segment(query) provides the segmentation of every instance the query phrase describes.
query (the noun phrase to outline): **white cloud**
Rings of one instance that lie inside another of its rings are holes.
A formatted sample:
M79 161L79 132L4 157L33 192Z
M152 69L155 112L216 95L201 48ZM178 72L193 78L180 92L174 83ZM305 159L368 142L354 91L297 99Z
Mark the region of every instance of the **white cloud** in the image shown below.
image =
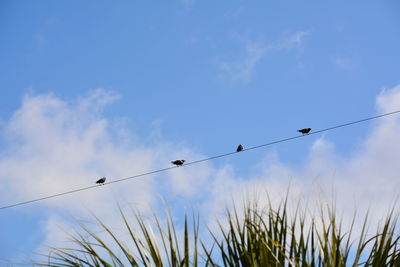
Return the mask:
M331 202L332 196L336 197L338 211L348 218L352 217L355 206L360 214L371 208L371 219L375 224L382 219L400 192L400 166L397 162L400 157L400 119L398 114L375 121L370 132L358 149L348 156L343 156L336 152L334 144L324 135L311 146L303 166L294 167L279 160L278 153L269 153L255 165L259 171L251 176L241 177L236 174L232 166L227 165L217 168L210 162L174 169L162 174L139 178L135 181L127 181L61 197L18 208L22 211L43 208L49 215L43 230L47 231L46 242L51 243L58 241L53 238L54 224L62 224L65 214L84 216L89 209L112 226L121 225L117 214L115 200L121 201L123 206L130 202L134 208L146 213L159 202L160 196L170 200L173 209L181 211L185 208L197 207L205 222L210 223L223 213L226 206L233 200L240 204L244 197L259 198L262 203L266 203L265 192L277 203L287 192L289 184L291 189L290 202L295 206L301 198L314 212L318 202ZM91 185L101 176L108 176L110 180L129 176L169 166L170 160L179 158L200 159L205 157L182 145L161 141L149 147L143 147L138 136L124 128L121 136L121 124L103 117L102 109L116 99L117 95L101 90L97 90L75 102L66 102L50 94L25 96L21 107L5 125L8 147L0 156L0 199L2 203L17 202ZM381 92L377 99L377 109L381 112L392 111L400 106L400 86Z
M293 34L287 37L283 41L276 43L272 43L268 44L252 41L245 41L245 51L244 55L241 59L231 62L220 62L219 67L221 72L219 76L221 80L230 84L243 83L249 82L252 78L254 74L257 64L270 52L283 50L301 46L305 37L310 34L309 32L303 31L298 31Z
M199 159L204 157L179 144L173 144L163 140L157 135L157 140L152 147L144 147L139 137L129 132L120 119L114 120L105 118L102 114L104 107L116 100L118 95L99 89L75 101L67 102L51 94L35 95L25 95L22 105L4 125L4 133L7 145L0 156L0 202L5 205L55 194L93 185L99 177L106 176L110 181L170 166L170 161L179 158ZM71 217L90 217L87 211L92 211L110 225L120 225L120 218L116 209L116 201L120 201L122 206L130 205L136 210L141 210L146 216L152 208L156 208L160 198L166 196L180 200L201 198L202 190L210 179L212 170L207 163L167 171L162 174L145 176L132 180L104 186L23 206L17 208L22 212L45 212L49 217L43 225L43 231L48 234L44 239L47 244L60 244L60 235L53 235ZM187 202L179 204L183 207L187 206Z
M273 160L267 159L261 166L259 175L245 179L236 179L232 173L218 177L212 194L220 203L224 202L229 203L230 198L240 199L243 195L244 188L254 192L265 190L275 199L286 194L289 182L291 186L290 202L297 204L300 198L308 202L310 209L315 211L319 203L336 201L338 210L346 219L351 220L355 209L360 216L370 209L371 225L376 226L379 221L384 219L387 213L393 206L400 193L400 181L399 177L400 169L398 162L400 155L400 115L393 115L373 122L371 131L356 151L349 156L342 156L335 151L335 145L323 136L315 142L310 149L306 163L299 168L295 168L280 161L276 156L272 156ZM392 89L384 91L377 97L377 108L381 113L397 110L400 106L400 85ZM222 209L214 213L220 215Z
M100 116L103 107L115 100L116 96L103 90L97 90L86 97L80 99L74 103L67 103L52 95L25 96L21 107L13 116L5 128L8 144L7 150L0 158L1 199L3 204L11 199L17 202L49 195L92 185L97 178L104 176L115 178L123 177L142 171L152 169L153 165L152 157L156 150L147 149L136 143L130 147L126 147L125 138L119 138L119 130L113 128L113 121ZM112 192L123 193L127 190L126 186L114 187L110 186L96 190L89 190L71 197L62 197L43 202L43 204L64 209L74 210L76 206L83 204L92 207L103 204L101 196ZM145 202L149 200L148 194L142 194L146 191L151 191L151 178L131 188L135 196Z

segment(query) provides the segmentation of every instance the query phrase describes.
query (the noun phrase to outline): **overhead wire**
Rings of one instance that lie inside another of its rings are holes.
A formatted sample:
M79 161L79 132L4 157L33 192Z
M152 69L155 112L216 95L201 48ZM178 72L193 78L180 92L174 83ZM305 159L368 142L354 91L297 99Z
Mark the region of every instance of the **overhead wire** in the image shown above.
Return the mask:
M400 110L395 111L371 117L338 125L311 132L307 134L303 134L290 137L246 148L245 148L240 152L230 152L198 160L188 162L181 166L173 166L160 169L139 174L131 176L110 181L103 184L84 187L64 192L46 196L21 202L0 207L0 210L6 209L18 206L40 201L61 196L78 192L111 184L116 183L127 180L137 178L170 170L178 167L182 167L216 159L239 153L256 149L300 138L316 134L323 132L348 126L364 122L395 114L400 112Z

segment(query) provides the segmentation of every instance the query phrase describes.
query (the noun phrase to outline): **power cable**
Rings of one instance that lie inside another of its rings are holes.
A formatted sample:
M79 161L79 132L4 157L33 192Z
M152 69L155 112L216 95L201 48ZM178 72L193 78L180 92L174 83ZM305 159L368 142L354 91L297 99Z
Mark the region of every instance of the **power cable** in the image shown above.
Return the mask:
M170 170L178 167L182 167L220 158L239 153L235 151L206 158L185 163L184 165L180 166L174 166L160 169L148 172L111 181L101 185L94 185L81 188L56 194L43 197L21 202L0 207L0 210L11 208L17 206L28 204L34 202L40 201L69 194L94 188L127 180L141 177ZM400 110L391 112L371 117L355 121L338 125L304 134L282 139L275 141L243 149L240 153L246 151L257 149L263 147L272 145L284 142L303 137L327 131L348 126L371 120L372 120L398 113L400 113Z

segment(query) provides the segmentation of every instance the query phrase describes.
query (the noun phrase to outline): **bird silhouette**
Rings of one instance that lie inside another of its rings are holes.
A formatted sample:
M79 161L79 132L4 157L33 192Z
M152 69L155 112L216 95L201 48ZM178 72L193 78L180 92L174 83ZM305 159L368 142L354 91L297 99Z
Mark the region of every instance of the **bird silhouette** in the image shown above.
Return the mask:
M244 148L243 147L241 144L239 144L236 150L238 152L243 151Z
M305 129L296 130L299 132L303 134L308 134L311 130L311 128L303 128Z
M104 184L105 180L106 182L106 177L103 177L97 181L96 184Z
M176 161L172 161L171 163L177 166L182 166L184 164L185 160L174 160Z

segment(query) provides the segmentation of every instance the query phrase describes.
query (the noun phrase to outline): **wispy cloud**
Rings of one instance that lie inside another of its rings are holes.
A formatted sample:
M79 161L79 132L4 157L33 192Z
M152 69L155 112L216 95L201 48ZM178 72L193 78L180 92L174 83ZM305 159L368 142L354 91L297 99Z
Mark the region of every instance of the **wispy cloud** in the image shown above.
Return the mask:
M357 65L355 61L348 57L342 56L332 56L331 59L331 61L337 68L342 69L347 71L351 71L357 68Z
M237 62L231 63L224 62L220 63L220 68L222 72L221 74L221 78L226 81L234 83L239 82L247 82L253 77L254 70L259 61L264 57L266 52L270 48L260 44L256 43L250 43L246 45L244 58Z
M298 31L293 34L289 35L286 40L285 40L280 44L278 44L276 45L277 49L288 49L293 47L297 47L302 45L305 37L310 35L310 32L308 31Z
M182 3L185 8L189 9L193 7L195 5L196 1L197 0L181 0Z
M265 57L267 53L277 51L288 49L301 46L305 37L311 33L304 31L298 31L291 35L290 35L280 42L267 44L253 41L245 41L244 56L240 59L235 61L229 62L224 61L219 63L220 70L221 72L219 76L221 80L225 82L230 84L243 83L249 82L252 78L254 74L257 64Z
M34 36L34 40L37 48L44 48L46 46L47 42L47 40L43 34L39 33L38 33Z

